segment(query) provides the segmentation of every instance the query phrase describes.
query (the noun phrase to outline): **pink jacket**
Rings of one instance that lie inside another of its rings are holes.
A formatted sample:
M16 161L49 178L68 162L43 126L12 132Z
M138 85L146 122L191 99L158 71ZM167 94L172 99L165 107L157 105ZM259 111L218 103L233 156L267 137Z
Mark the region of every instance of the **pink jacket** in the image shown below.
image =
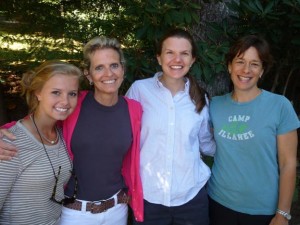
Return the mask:
M137 101L129 99L124 97L128 104L129 112L130 116L133 135L133 141L131 147L128 151L123 161L122 172L125 182L128 188L128 195L131 196L131 200L130 205L133 211L136 220L142 222L144 218L144 214L143 193L141 180L139 171L140 161L140 133L141 127L142 107ZM74 129L79 115L82 103L88 92L89 91L81 91L78 98L78 102L76 107L74 111L66 120L62 121L63 130L63 134L67 147L67 149L71 159L73 160L73 154L71 148L71 140ZM6 124L1 128L8 128L14 125L16 123L12 122L13 123Z

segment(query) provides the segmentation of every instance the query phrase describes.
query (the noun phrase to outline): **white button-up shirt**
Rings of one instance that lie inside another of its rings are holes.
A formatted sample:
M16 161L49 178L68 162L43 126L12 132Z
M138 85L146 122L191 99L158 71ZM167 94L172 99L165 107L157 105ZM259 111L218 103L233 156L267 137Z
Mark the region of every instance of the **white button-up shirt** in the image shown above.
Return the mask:
M171 93L158 79L163 73L159 72L154 77L134 82L128 91L127 96L140 102L143 108L141 139L140 171L143 185L144 199L152 203L168 206L176 206L184 204L193 198L206 183L210 176L210 168L202 161L200 152L206 155L214 155L216 147L213 138L210 125L208 107L204 107L200 114L196 112L195 107L189 95L189 81L186 82L184 91L180 91L173 97Z

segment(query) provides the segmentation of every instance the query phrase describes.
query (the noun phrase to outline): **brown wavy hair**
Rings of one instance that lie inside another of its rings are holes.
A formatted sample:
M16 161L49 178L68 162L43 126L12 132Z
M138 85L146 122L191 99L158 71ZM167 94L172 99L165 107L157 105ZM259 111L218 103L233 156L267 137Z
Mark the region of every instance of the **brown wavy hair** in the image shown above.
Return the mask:
M253 47L257 50L258 54L259 57L262 62L264 73L268 72L272 66L274 62L273 58L271 54L269 45L267 41L263 38L259 36L255 35L247 35L237 40L231 47L226 55L226 65L228 65L232 63L233 59L237 56L243 55L245 51L251 47Z

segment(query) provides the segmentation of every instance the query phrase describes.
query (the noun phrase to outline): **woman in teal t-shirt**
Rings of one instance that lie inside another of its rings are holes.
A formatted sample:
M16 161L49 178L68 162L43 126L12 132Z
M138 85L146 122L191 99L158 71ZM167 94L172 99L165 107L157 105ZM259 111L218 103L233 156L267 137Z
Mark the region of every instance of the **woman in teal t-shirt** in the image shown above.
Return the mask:
M227 63L234 89L231 93L213 98L210 107L211 118L214 128L214 134L217 145L215 160L212 170L212 175L208 185L208 191L210 198L210 218L213 225L287 225L290 218L290 209L295 186L296 173L297 129L299 125L299 121L291 104L284 96L277 95L258 88L257 84L264 73L268 71L272 63L272 58L270 54L268 43L258 36L250 35L239 39L231 48L227 56Z

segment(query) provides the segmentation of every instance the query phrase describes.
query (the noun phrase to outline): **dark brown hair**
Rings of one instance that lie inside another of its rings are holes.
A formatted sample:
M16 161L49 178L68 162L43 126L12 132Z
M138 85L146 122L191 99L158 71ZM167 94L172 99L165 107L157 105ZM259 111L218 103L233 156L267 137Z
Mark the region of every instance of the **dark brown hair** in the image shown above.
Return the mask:
M174 28L174 29L169 30L160 40L157 45L156 52L156 53L159 57L161 54L163 44L165 40L172 37L183 38L189 41L192 47L192 55L195 59L196 57L197 51L197 47L193 38L191 34L187 31L183 29L178 28ZM194 77L192 77L189 73L184 76L188 79L189 79L190 83L189 95L196 107L196 111L199 113L201 112L203 108L206 104L205 96L206 92L202 87L201 88Z
M261 37L254 35L247 35L237 40L231 47L229 51L226 56L226 63L227 65L231 64L234 58L241 55L247 50L251 47L253 47L257 50L258 54L259 57L262 62L264 73L266 73L269 71L273 64L273 58L270 52L270 48L268 42L264 39Z

